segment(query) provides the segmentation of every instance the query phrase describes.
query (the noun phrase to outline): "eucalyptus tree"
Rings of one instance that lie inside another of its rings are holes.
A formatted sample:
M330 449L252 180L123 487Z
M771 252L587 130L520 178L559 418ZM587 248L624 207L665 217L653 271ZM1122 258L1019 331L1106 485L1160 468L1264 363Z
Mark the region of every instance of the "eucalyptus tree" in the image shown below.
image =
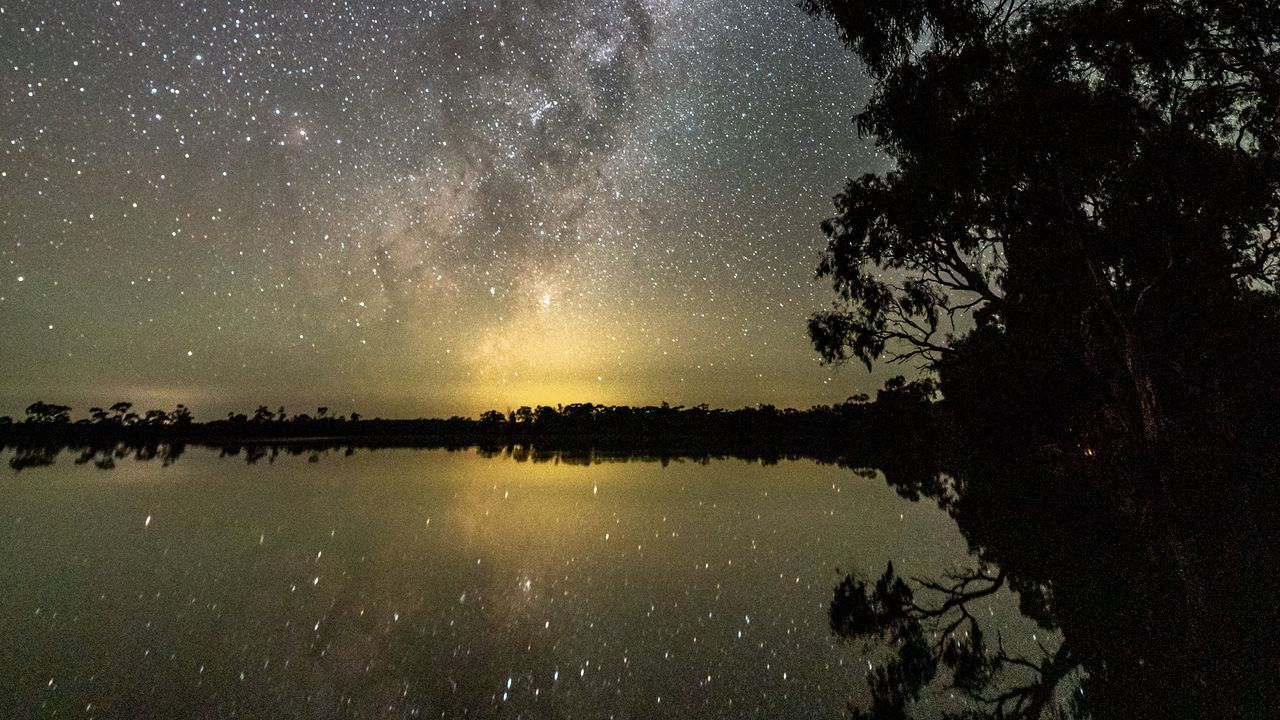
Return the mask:
M1062 334L1062 348L1120 384L1140 428L1153 439L1158 431L1162 358L1179 351L1237 305L1276 291L1280 248L1280 3L1189 0L1183 2L975 0L803 0L804 10L833 20L843 41L863 62L875 91L856 119L858 133L871 137L894 163L892 170L851 179L835 199L835 214L821 225L830 241L817 273L832 282L835 306L810 318L810 336L826 361L915 359L934 367L972 330Z

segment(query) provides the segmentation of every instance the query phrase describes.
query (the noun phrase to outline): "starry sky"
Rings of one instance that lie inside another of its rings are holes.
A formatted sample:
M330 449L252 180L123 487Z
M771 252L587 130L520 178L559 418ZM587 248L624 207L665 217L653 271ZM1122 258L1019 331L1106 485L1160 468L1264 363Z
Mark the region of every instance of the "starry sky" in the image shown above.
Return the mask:
M868 140L858 138L850 120L868 95L867 80L830 29L783 0L434 1L258 0L0 0L0 413L16 414L37 398L83 408L126 399L148 408L187 403L201 420L265 404L310 413L317 405L374 416L477 415L485 409L575 402L809 406L873 390L889 372L821 366L804 333L807 315L828 305L829 290L812 277L824 240L817 227L845 178L888 166Z

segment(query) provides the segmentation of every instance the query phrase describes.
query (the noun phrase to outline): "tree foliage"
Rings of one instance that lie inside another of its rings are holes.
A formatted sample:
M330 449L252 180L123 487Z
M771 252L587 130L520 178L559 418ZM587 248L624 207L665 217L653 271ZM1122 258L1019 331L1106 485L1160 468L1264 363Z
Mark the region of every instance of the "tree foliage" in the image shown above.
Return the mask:
M1280 609L1265 599L1280 591L1280 447L1273 432L1280 424L1280 293L1280 1L1173 0L803 0L802 8L833 21L846 45L864 61L875 92L856 124L895 162L893 170L849 180L823 227L829 242L817 272L837 294L832 310L811 317L810 334L825 361L914 360L936 371L955 448L947 483L910 483L905 491L937 497L957 520L977 554L1020 594L1023 611L1044 627L1061 630L1065 651L1033 660L1005 656L996 637L957 633L966 582L985 583L981 574L931 585L945 599L939 606L916 601L887 577L873 589L855 579L837 588L832 610L837 633L891 644L896 658L871 679L873 717L899 717L910 710L912 676L893 670L911 644L882 630L921 624L926 637L965 645L933 645L925 659L941 682L970 697L973 715L1037 718L1064 711L1045 699L1072 666L1084 673L1073 711L1098 717L1253 717L1268 714L1275 657L1256 629L1280 622ZM1023 688L1002 685L999 669L1020 666L1041 679Z
M830 280L838 297L834 308L811 318L810 336L828 361L923 358L932 363L948 352L955 337L973 326L1046 323L1046 316L1071 316L1090 344L1122 346L1149 317L1196 296L1232 297L1251 289L1274 290L1280 261L1278 222L1280 179L1280 5L1273 0L1250 3L1204 0L1181 2L964 0L803 0L804 10L833 20L846 44L865 62L875 93L856 121L859 133L873 138L897 167L851 180L835 200L836 214L822 224L830 242L817 274Z
M68 406L37 401L25 408L28 423L65 424L70 421L70 407Z

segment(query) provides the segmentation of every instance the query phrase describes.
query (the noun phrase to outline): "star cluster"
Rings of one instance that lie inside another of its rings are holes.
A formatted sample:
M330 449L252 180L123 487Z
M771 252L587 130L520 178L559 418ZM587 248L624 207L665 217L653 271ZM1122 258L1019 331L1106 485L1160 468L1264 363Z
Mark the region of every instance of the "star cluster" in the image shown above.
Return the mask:
M143 1L71 2L0 1L0 317L2 324L0 404L10 414L35 398L81 405L125 399L156 406L183 401L205 416L260 403L348 405L368 415L445 415L527 404L568 402L805 405L839 400L872 384L862 373L819 367L804 335L805 317L826 302L811 272L823 240L816 227L844 178L885 165L849 123L867 93L865 79L830 31L783 0L601 0L594 2Z

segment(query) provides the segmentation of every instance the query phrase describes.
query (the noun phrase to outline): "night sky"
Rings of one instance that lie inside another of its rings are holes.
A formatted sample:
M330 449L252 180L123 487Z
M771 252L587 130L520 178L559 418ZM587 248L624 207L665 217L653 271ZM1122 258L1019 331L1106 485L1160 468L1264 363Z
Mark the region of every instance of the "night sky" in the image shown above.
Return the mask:
M247 2L0 0L0 414L15 414L35 399L86 407L126 399L148 408L187 403L201 420L265 404L311 413L317 405L374 416L476 415L484 409L575 402L809 406L873 389L884 374L821 366L804 333L808 313L828 306L829 290L812 277L824 239L817 228L845 177L886 166L850 123L867 95L867 82L832 30L782 0L602 0L598 2Z

